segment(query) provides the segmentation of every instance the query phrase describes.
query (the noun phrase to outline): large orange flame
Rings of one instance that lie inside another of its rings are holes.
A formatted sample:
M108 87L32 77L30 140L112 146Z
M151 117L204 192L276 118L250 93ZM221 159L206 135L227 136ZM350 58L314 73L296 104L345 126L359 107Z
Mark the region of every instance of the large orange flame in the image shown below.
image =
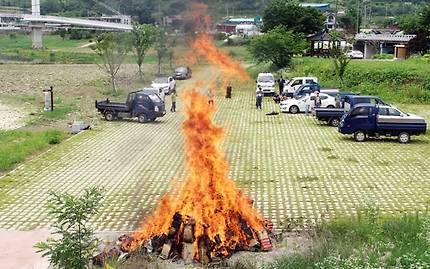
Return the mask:
M243 193L228 176L229 167L220 146L225 134L222 128L214 124L213 117L216 107L208 105L208 98L198 91L208 86L203 81L198 81L190 89L186 89L182 95L182 99L185 105L186 119L183 124L182 128L185 135L186 149L186 176L182 184L177 184L174 192L168 193L160 200L154 212L146 218L138 231L133 234L133 243L131 248L134 249L147 240L157 235L168 234L174 214L178 212L183 216L191 216L195 221L194 237L198 238L204 235L213 241L221 241L216 250L217 255L228 256L238 247L247 245L256 236L249 233L264 230L263 224L264 219L252 205L252 200ZM232 79L244 81L249 79L248 75L238 62L236 62L215 47L211 37L206 34L202 34L193 42L192 47L198 57L203 57L222 72L221 79L225 81ZM198 258L197 239L194 243L195 257ZM208 78L209 83L213 84L217 77Z

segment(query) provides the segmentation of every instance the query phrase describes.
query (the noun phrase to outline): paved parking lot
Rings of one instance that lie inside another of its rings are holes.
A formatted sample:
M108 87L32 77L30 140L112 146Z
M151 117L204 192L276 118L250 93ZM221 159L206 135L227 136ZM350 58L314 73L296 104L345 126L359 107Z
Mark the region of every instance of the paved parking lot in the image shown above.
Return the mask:
M368 204L377 205L384 213L413 212L426 209L430 196L430 142L428 136L414 138L410 145L400 145L394 140L371 141L360 144L338 134L335 129L317 123L314 119L299 115L284 114L270 117L264 114L271 111L270 98L266 98L262 112L255 110L253 88L247 91L233 92L233 100L226 100L220 94L215 101L218 107L216 121L226 129L227 134L224 146L231 168L230 176L254 198L257 207L280 228L286 225L286 219L313 219L344 214L351 215ZM93 220L97 229L107 231L128 231L136 228L139 221L155 204L157 200L169 187L170 178L183 178L184 172L183 137L179 127L183 118L181 113L169 114L154 124L139 124L135 122L116 122L103 124L102 128L78 135L30 162L0 180L13 182L2 189L0 196L0 229L15 230L30 230L49 227L51 221L47 215L46 204L49 190L73 193L78 193L86 187L97 185L105 188L105 196L100 215Z

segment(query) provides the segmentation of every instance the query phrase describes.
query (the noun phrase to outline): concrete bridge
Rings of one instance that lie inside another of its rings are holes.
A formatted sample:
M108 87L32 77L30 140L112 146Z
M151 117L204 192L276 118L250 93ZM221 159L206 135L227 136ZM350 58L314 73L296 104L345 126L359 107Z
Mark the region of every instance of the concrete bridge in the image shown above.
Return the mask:
M88 19L72 18L53 16L42 16L40 13L40 0L32 0L31 14L0 14L0 24L1 22L1 18L7 19L6 18L19 20L20 22L27 23L29 28L31 29L32 44L34 49L39 49L43 48L43 29L55 27L84 27L112 31L132 31L132 25L128 24L108 22ZM13 25L3 25L7 27L13 27Z

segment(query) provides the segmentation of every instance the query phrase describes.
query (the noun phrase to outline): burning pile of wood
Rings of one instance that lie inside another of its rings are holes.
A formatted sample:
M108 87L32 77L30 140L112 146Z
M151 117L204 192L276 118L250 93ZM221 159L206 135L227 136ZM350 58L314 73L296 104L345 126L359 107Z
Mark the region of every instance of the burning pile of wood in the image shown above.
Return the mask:
M205 233L196 238L195 233L196 222L192 217L183 216L178 212L173 216L170 228L167 234L162 234L154 236L149 240L142 242L138 250L142 253L151 253L159 255L163 259L182 260L186 263L191 263L195 261L203 264L207 264L221 260L229 257L236 252L241 251L270 251L273 247L272 242L269 236L272 232L273 225L270 221L266 220L265 227L262 231L254 231L244 220L240 219L243 232L246 234L247 241L236 241L226 237L224 241L219 234L211 238L206 231L210 227L206 225L203 226ZM117 240L117 245L109 250L104 251L93 258L93 265L103 266L110 259L122 256L127 257L131 254L132 245L136 243L134 239L127 235L123 235ZM225 236L235 236L227 231Z

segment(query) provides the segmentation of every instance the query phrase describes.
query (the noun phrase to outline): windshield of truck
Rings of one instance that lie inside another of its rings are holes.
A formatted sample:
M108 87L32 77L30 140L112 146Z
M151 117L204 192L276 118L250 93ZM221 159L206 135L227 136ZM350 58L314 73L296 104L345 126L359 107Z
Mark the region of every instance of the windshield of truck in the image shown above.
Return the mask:
M164 84L169 83L168 78L166 77L157 77L159 78L155 78L154 83L160 84Z
M261 76L258 78L258 82L267 83L273 83L274 81L274 80L273 76Z
M155 94L150 94L148 95L151 100L155 103L162 102L161 98L157 95Z

